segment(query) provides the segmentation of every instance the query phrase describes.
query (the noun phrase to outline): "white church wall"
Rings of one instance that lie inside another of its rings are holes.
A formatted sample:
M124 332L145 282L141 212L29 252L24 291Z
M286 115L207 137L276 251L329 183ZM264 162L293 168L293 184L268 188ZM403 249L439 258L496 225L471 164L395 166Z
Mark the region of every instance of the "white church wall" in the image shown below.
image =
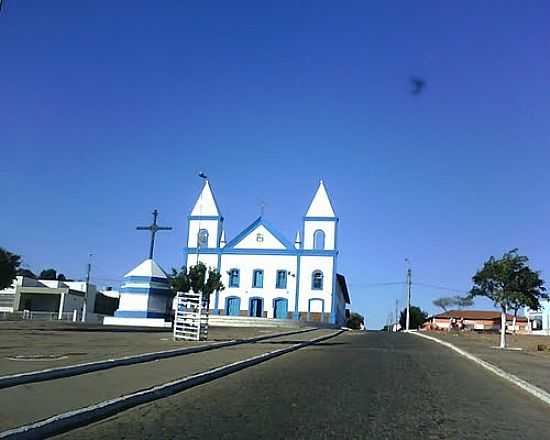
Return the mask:
M258 255L229 254L221 256L221 267L222 281L226 289L220 292L219 309L225 309L225 298L232 296L237 296L241 298L240 306L241 310L248 310L249 299L253 297L262 297L264 301L264 309L267 313L267 317L273 317L273 299L278 298L285 298L288 302L288 311L293 313L295 302L297 257L290 255ZM240 269L240 285L237 289L229 287L229 276L227 272L232 268ZM287 276L287 285L285 289L276 288L276 276L277 270L285 270L291 274ZM256 268L264 271L263 288L252 288L253 272Z
M333 285L333 257L329 256L302 256L300 264L300 281L299 304L299 311L304 312L308 312L309 300L313 298L319 298L324 300L324 312L327 313L331 312L331 297ZM320 290L312 289L312 275L315 270L320 270L323 274L323 288Z
M331 250L335 249L335 222L331 221L304 221L304 235L303 239L304 245L304 249L312 249L314 244L313 239L314 234L316 230L321 230L325 232L325 250Z

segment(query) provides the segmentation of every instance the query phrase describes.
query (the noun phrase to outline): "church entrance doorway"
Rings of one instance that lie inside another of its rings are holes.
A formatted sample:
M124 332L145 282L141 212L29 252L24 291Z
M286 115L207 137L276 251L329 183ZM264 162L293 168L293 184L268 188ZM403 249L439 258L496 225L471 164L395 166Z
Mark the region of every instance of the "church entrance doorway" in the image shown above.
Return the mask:
M240 299L237 297L229 297L227 300L226 313L227 315L232 316L239 316L240 314Z
M263 315L263 299L261 298L252 298L250 299L249 310L249 316L252 317L262 317Z
M288 303L287 299L281 298L274 300L274 318L279 319L288 319Z

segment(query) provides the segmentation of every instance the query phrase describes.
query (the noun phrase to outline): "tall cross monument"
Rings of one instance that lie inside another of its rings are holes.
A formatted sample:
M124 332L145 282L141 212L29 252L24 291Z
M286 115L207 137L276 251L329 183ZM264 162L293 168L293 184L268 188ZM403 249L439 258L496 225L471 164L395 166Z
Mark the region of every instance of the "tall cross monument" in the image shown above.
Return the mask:
M159 210L155 209L152 214L153 214L153 223L148 226L139 226L135 228L138 230L149 230L151 233L151 238L149 255L149 259L153 259L154 244L155 240L155 236L158 231L165 230L172 230L172 227L160 226L157 225L158 211Z

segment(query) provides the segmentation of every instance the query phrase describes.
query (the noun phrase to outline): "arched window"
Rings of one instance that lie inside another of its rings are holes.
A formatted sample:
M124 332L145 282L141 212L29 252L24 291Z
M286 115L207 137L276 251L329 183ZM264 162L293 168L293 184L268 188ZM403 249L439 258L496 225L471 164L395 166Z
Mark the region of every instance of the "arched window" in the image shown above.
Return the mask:
M315 290L322 290L323 288L323 274L321 271L317 270L312 273L312 289Z
M313 241L314 243L313 247L317 250L321 250L325 249L325 235L324 231L320 230L316 230L314 233Z
M198 246L201 247L208 247L208 243L209 233L207 229L200 229L198 233Z

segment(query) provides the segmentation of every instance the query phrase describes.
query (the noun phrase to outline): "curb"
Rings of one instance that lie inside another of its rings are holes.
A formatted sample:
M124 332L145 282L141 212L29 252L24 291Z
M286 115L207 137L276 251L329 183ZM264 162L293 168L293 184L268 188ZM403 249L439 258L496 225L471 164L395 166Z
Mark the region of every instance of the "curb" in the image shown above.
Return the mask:
M284 354L292 352L302 348L340 335L344 330L339 331L310 340L301 342L288 347L265 353L189 376L170 382L92 405L60 414L41 421L0 432L0 439L41 439L75 429L106 418L133 407L167 397L193 387L261 363Z
M546 404L550 406L550 393L520 378L513 374L507 372L498 367L475 356L466 351L461 349L450 343L439 339L435 337L416 332L409 332L418 336L438 343L447 347L461 355L469 359L475 363L496 375L512 383L525 391L534 397L539 399Z
M145 353L118 358L98 361L34 371L5 376L0 376L0 389L6 388L19 385L68 377L112 368L120 366L124 366L147 362L217 349L241 344L257 342L277 337L288 336L318 330L315 328L304 329L258 336L252 338L226 341L210 344L149 353Z

